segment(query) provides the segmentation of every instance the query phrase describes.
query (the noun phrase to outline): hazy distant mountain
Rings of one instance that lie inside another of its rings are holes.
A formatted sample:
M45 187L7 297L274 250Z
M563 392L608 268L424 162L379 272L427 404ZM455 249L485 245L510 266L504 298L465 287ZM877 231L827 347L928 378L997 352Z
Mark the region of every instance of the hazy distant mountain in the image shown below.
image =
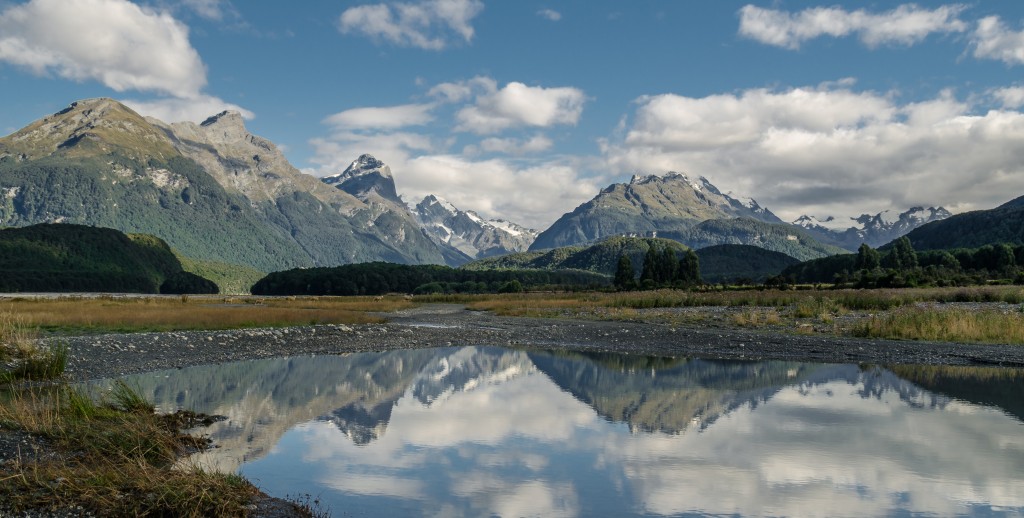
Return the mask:
M638 275L640 273L645 255L652 246L659 250L672 248L680 259L688 248L678 242L668 239L623 237L618 236L605 239L588 246L572 246L540 251L529 251L478 260L463 266L463 268L473 270L490 270L499 269L585 270L608 275L614 275L620 257L626 254L631 260Z
M426 231L435 241L449 245L457 249L470 258L476 259L523 251L529 248L538 235L538 231L504 220L485 220L472 211L463 211L439 197L430 194L417 204L414 210L415 216Z
M856 218L851 218L846 222L830 217L819 219L812 216L803 215L792 223L803 228L822 241L840 246L848 250L856 250L863 242L873 247L878 247L900 237L925 224L947 218L953 215L943 207L915 207L901 213L889 210L873 215L864 214Z
M62 111L39 120L0 140L0 225L21 226L44 222L67 222L154 234L189 257L255 266L263 270L381 260L404 263L445 263L445 258L438 246L414 225L408 228L403 217L389 214L387 207L360 199L295 169L272 142L247 132L240 114L225 111L199 124L188 122L169 124L143 117L116 101L102 98L78 101Z
M743 217L773 223L782 223L779 218L750 198L736 198L720 191L704 177L692 179L682 174L670 172L662 176L634 176L628 184L614 184L601 191L596 197L564 215L549 228L540 234L529 249L536 250L593 242L604 237L618 235L633 235L651 237L662 231L681 231L707 220Z

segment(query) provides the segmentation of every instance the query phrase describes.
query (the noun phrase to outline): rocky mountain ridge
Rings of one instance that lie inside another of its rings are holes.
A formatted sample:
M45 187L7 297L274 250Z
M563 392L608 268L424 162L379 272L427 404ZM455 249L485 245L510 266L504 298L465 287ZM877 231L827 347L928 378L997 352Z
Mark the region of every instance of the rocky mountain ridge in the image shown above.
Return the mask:
M723 193L703 176L693 180L686 175L670 171L664 175L634 175L629 183L616 183L602 190L596 197L564 215L549 228L541 233L530 248L536 250L589 243L608 236L623 235L653 236L660 231L681 231L704 221L716 219L749 218L770 223L782 223L778 217L752 199L742 199Z
M538 235L538 231L501 219L485 220L472 211L463 211L443 199L433 195L429 195L416 205L413 212L420 224L435 241L452 246L473 259L478 259L519 252L527 250Z
M863 242L873 247L878 247L907 234L917 228L928 223L945 219L953 215L943 207L913 207L901 213L889 210L874 215L864 214L845 222L832 217L819 219L812 216L804 215L791 223L805 229L821 241L839 246L849 250L856 250Z

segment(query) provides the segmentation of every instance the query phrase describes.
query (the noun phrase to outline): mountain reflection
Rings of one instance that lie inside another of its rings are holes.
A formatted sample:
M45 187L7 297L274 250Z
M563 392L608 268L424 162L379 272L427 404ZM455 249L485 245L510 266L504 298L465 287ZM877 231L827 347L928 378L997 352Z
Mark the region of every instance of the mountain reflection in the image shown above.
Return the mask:
M387 508L394 514L420 514L525 516L717 514L763 515L995 514L1024 512L1024 429L1020 417L1024 392L1021 370L917 367L874 367L786 362L715 361L556 351L463 347L253 361L148 374L129 379L165 411L180 407L229 416L208 431L219 447L199 456L201 465L246 473L272 494L319 494L330 506L357 514Z

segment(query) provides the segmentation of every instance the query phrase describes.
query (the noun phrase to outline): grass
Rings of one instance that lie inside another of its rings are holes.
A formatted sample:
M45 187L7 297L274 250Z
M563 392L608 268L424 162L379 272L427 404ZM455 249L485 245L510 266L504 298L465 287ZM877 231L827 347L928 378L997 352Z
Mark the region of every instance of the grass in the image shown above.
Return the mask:
M412 302L400 297L386 297L379 300L372 297L307 297L299 298L217 297L187 296L189 297L101 298L65 297L57 299L14 299L0 304L0 312L8 314L19 322L21 327L35 327L47 332L74 333L129 332L186 330L214 330L253 327L278 327L317 324L355 324L384 322L383 318L368 313L393 311L411 306Z
M66 344L57 344L48 348L40 347L36 341L37 333L16 316L5 312L0 312L0 364L0 384L23 380L38 381L58 378L62 375L66 367L69 352Z
M971 311L958 308L924 308L915 307L901 309L887 314L871 317L853 329L853 336L898 339L959 342L1024 344L1024 315L1020 311L1006 312L994 310Z
M259 490L239 475L210 473L195 469L173 468L180 456L202 445L205 440L181 433L182 420L178 415L156 415L151 405L122 382L107 396L98 402L89 395L66 385L25 389L0 404L0 427L15 429L45 438L55 444L63 454L38 458L22 458L0 465L0 499L16 511L79 506L103 516L244 516Z
M1018 305L1024 303L1024 289L1018 286L984 286L986 287L858 290L791 290L693 291L667 290L614 293L533 293L501 296L487 295L466 295L435 297L429 301L462 303L475 310L490 311L504 316L590 318L606 320L637 320L673 324L727 325L752 328L768 327L803 334L816 333L898 339L987 343L1024 344L1024 313L993 310L973 311L938 306L947 303L1001 303ZM677 308L696 308L700 307L725 307L734 309L724 318L717 314L679 313ZM927 309L920 308L920 304L930 304Z

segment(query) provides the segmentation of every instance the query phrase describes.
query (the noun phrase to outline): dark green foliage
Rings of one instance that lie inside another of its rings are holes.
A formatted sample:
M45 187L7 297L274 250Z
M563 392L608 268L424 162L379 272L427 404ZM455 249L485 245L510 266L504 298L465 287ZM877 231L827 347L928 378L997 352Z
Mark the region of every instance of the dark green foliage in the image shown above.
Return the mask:
M1024 244L1024 198L1019 198L994 209L969 212L955 215L947 219L926 224L910 232L906 236L917 250L926 250L969 248L978 248L986 245L1003 243L1015 246Z
M498 293L521 293L525 291L523 286L518 280L514 279L505 283L498 289Z
M629 290L636 288L636 281L635 272L632 261L626 254L620 257L614 277L613 283L616 288L620 290Z
M688 250L679 264L679 275L674 279L686 286L694 286L702 283L699 260L697 254L692 250Z
M217 284L212 281L189 272L181 271L170 276L160 285L160 294L219 294L219 289Z
M881 265L880 255L877 250L873 249L865 243L862 243L859 248L854 270L873 270Z
M152 236L135 234L129 235L110 229L68 224L45 224L19 228L0 229L0 291L13 292L73 292L88 291L158 293L162 284L169 278L182 273L181 265L165 242Z
M501 257L478 260L463 266L464 269L477 270L508 269L574 269L590 271L612 276L617 269L620 258L624 255L630 259L635 268L641 269L649 250L654 247L656 252L671 248L677 256L687 249L684 245L667 239L612 237L587 247L567 247L537 252L528 252L506 255Z
M255 295L375 295L392 293L436 293L439 286L444 292L470 293L495 292L516 280L522 289L541 287L603 287L610 283L608 276L577 270L468 270L436 265L408 265L380 262L345 265L331 268L296 269L271 273L256 283L251 290Z
M781 273L786 267L799 263L799 260L784 254L749 245L717 245L710 247L695 250L699 263L699 268L701 276L705 282L746 284L759 283L770 277Z

